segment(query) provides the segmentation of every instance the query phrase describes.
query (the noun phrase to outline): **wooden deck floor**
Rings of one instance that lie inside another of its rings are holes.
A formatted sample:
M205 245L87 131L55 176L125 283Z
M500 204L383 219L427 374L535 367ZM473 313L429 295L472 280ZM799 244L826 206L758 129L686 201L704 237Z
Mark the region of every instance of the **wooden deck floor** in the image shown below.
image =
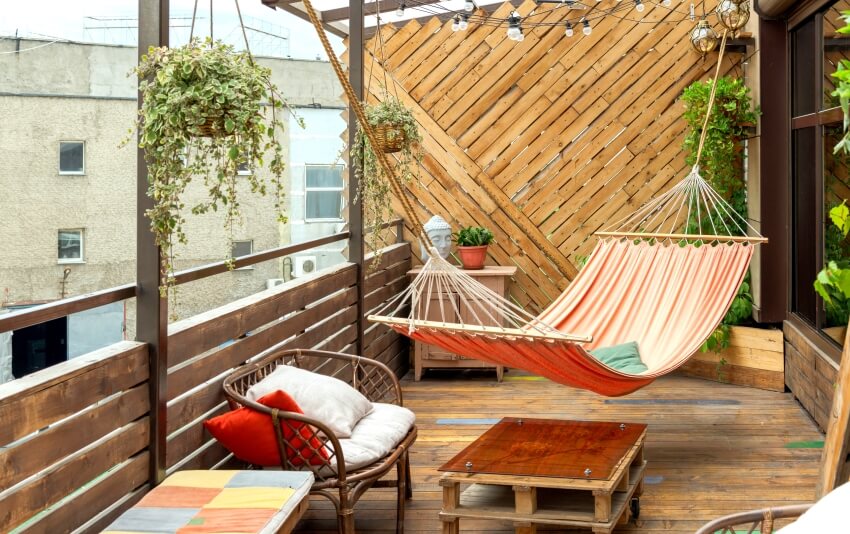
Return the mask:
M790 395L677 376L666 377L628 397L611 399L510 372L503 383L497 384L492 374L431 373L419 383L404 379L405 404L416 413L419 436L411 455L415 497L407 505L405 528L408 533L440 532L439 512L441 495L436 468L489 428L492 419L509 416L636 422L649 424L646 449L648 464L640 520L615 532L647 532L690 533L710 519L733 512L768 506L811 501L822 448L812 442L824 439L811 420ZM395 516L392 490L372 489L362 500L355 513L358 534L394 532ZM298 532L336 532L333 512L326 500L315 498ZM461 532L514 532L509 524L484 521L461 520Z

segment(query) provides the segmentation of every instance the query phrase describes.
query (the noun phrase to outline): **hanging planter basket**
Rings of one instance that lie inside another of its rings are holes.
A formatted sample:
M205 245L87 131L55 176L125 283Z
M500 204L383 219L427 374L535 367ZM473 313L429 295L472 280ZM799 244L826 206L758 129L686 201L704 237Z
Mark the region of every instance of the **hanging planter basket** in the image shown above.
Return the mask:
M218 137L224 134L223 122L220 117L208 117L206 121L198 126L198 132L201 137Z
M375 134L378 149L385 153L395 153L401 151L407 140L407 136L401 124L387 123L375 126Z

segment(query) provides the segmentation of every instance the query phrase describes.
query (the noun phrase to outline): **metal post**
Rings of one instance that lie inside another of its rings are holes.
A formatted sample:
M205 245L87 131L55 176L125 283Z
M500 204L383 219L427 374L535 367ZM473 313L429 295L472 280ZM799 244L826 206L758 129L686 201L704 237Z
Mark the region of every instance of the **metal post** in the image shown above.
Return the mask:
M161 264L161 252L155 243L145 211L153 205L153 201L147 196L148 182L147 176L148 172L144 151L139 149L137 155L137 264L136 339L149 345L150 420L150 484L157 485L165 478L166 462L166 414L167 338L168 318L167 299L161 297L159 291ZM146 53L150 46L167 46L169 42L169 0L138 0L139 25L138 44L139 58ZM138 106L142 105L141 93L138 97Z
M357 330L356 353L362 355L364 350L364 314L365 274L363 232L363 209L362 202L354 203L357 191L356 170L360 163L350 157L349 180L349 218L350 236L348 245L349 255L349 261L357 264L358 268L357 285ZM363 5L362 0L349 0L349 22L350 26L349 45L349 80L359 100L364 101L364 78ZM349 107L349 146L354 146L354 139L357 122L355 113Z

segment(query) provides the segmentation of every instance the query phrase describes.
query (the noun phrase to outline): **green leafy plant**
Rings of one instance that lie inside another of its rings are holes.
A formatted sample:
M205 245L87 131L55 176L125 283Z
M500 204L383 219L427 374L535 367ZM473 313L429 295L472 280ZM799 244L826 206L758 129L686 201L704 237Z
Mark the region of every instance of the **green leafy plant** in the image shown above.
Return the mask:
M453 234L457 246L481 246L488 245L494 241L494 234L489 230L482 227L465 227L460 229L457 233Z
M358 182L357 201L362 201L364 212L364 226L370 229L366 242L373 252L378 252L381 247L381 227L393 218L392 200L393 196L389 178L378 162L375 152L363 130L358 128L351 151L351 157L358 162ZM410 109L406 108L398 99L389 94L385 94L384 99L376 105L366 105L366 113L369 124L375 127L383 125L393 125L396 131L402 132L403 140L401 148L395 155L394 173L404 183L410 182L418 173L419 165L422 156L420 148L421 138L418 125ZM387 138L397 135L392 129Z
M705 143L700 161L701 174L721 196L725 198L739 217L747 219L747 194L743 168L743 141L747 136L750 128L755 125L760 111L753 107L750 91L741 79L721 77L717 81L717 86L713 111L708 122ZM713 82L709 81L697 81L685 89L682 96L686 109L683 116L690 127L682 148L689 152L686 161L690 166L694 164ZM721 324L702 346L703 351L722 351L729 346L730 326L746 323L751 319L753 302L749 279L747 274ZM696 219L689 221L688 233L707 233L706 228L728 228L732 233L743 234L735 217L730 214L722 216L712 213L709 218L704 216L700 226Z
M813 284L814 290L823 298L827 325L832 326L839 326L846 325L850 316L850 260L844 259L832 259L827 255L827 264L817 275ZM829 210L829 216L841 239L845 239L850 229L850 210L844 201Z
M270 171L275 205L279 219L283 222L283 176L285 163L283 151L278 137L283 127L280 109L285 103L270 80L270 69L257 65L247 53L237 53L234 48L219 41L193 39L187 45L175 48L151 47L136 69L143 101L136 123L139 133L139 146L145 149L149 182L148 195L154 200L154 207L146 211L156 243L163 249L162 271L165 281L160 290L166 293L173 273L176 243L188 243L184 228L186 219L184 194L193 180L202 178L206 194L206 199L189 207L192 214L223 210L230 240L227 250L232 250L233 227L240 219L240 190L247 187L250 192L266 195L268 184L261 173L238 174L240 165L255 169L265 166Z
M848 126L850 126L850 60L846 59L841 59L838 64L836 70L831 75L835 80L835 88L831 95L838 98L844 116L843 125L844 135L836 144L834 148L835 153L842 151L846 153L850 153L850 132L848 132ZM847 24L836 31L842 34L850 34L850 11L841 11L841 17Z
M727 200L741 217L747 218L746 192L743 170L743 146L741 141L747 137L749 128L755 125L760 111L753 107L749 89L740 78L720 77L717 81L714 109L708 122L706 138L700 162L701 175L710 183L715 190ZM711 80L695 82L685 89L682 96L686 109L683 116L690 127L683 146L689 153L685 161L690 165L694 164L712 85ZM731 231L736 228L731 220L714 222L725 222Z

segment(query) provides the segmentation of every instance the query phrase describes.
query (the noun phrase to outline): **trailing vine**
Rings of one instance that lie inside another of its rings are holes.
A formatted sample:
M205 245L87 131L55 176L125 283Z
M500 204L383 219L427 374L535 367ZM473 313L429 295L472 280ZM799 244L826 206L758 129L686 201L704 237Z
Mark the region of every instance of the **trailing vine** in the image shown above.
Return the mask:
M364 227L369 229L366 241L369 248L376 254L382 248L381 237L381 227L393 218L394 212L392 206L393 195L389 179L379 164L373 148L362 129L358 128L355 134L354 144L351 149L351 158L361 163L357 167L358 187L356 201L362 201L364 214ZM402 132L404 139L400 151L396 153L394 171L403 183L410 183L418 173L422 156L420 145L422 139L418 125L411 111L392 95L386 94L383 100L375 105L367 105L365 110L368 121L372 126L393 125Z
M149 185L147 193L154 200L154 207L146 211L156 243L163 252L160 290L164 295L173 283L175 245L188 242L184 229L186 208L185 193L192 180L202 179L208 197L188 208L194 215L223 210L231 248L234 226L240 219L239 185L246 184L251 193L265 195L271 185L278 220L286 222L283 212L285 159L278 135L283 128L282 111L286 104L270 80L271 70L255 63L248 53L235 51L233 47L222 42L194 38L184 47L151 47L135 69L143 101L136 122L139 133L139 146L145 149ZM239 167L251 169L267 168L270 174L268 181L261 173L239 174ZM232 269L234 258L227 257Z

